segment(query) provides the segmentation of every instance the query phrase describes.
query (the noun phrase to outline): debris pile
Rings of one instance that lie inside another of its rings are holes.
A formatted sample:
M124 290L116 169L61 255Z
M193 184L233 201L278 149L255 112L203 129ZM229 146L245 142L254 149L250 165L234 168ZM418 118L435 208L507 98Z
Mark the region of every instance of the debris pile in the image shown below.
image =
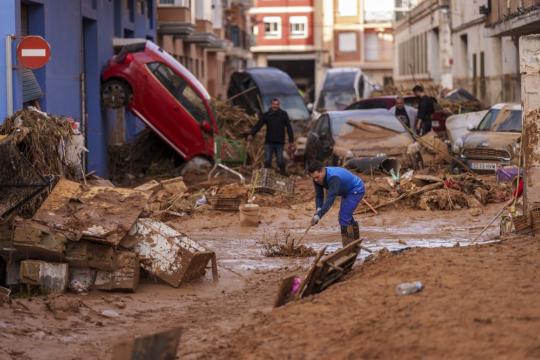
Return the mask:
M0 127L0 167L2 171L0 175L0 217L5 219L16 214L26 217L31 217L46 197L49 189L56 181L55 176L63 176L69 179L80 179L83 175L81 162L82 154L85 150L83 137L78 130L78 124L70 118L51 115L31 107L17 112L6 120Z
M308 257L315 256L316 252L313 248L300 244L299 243L299 239L295 238L288 230L283 230L283 231L274 233L272 236L264 236L262 240L259 243L262 248L263 254L268 257Z
M470 208L482 208L489 203L500 203L509 199L511 190L507 184L501 183L496 183L485 176L474 176L470 174L433 176L420 174L414 175L410 172L402 175L398 180L389 177L383 182L382 178L366 179L366 201L376 210L391 205L402 205L425 210L454 210ZM363 207L361 212L370 212L370 209Z
M237 106L232 105L226 101L215 101L217 117L217 124L221 135L229 139L241 141L245 140L249 134L252 128L259 119L255 116L247 114L245 110ZM260 131L251 142L246 144L246 150L250 165L253 168L260 167L264 159L264 131Z
M78 123L71 118L53 115L31 108L19 111L6 119L0 127L0 135L9 136L25 158L34 168L39 173L45 175L56 175L65 177L69 179L82 179L81 155L85 151L83 138L78 129Z
M110 179L116 182L130 184L137 178L142 178L146 176L165 176L173 177L179 175L180 172L178 156L175 151L162 140L151 129L146 128L137 135L135 139L131 142L119 145L113 145L108 148L109 158L109 162L108 166Z
M186 236L155 220L142 218L153 187L147 184L145 191L114 187L84 185L61 178L49 195L31 219L15 218L11 237L3 238L0 253L8 263L8 286L23 284L28 293L60 293L68 289L76 293L85 293L93 289L123 291L135 291L139 285L140 268L173 286L204 276L207 264L212 261L214 278L217 278L214 252L209 251ZM170 179L157 184L166 191L179 194L187 189L180 179Z

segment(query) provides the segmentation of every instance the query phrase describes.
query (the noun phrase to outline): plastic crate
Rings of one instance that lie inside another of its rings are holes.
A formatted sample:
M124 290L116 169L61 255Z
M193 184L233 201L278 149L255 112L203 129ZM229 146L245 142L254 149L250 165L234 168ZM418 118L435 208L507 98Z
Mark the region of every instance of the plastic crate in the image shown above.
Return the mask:
M295 180L293 177L288 177L282 176L276 173L272 169L265 168L254 171L252 178L252 186L257 193L264 193L273 194L276 192L280 192L285 194L290 195L294 194Z

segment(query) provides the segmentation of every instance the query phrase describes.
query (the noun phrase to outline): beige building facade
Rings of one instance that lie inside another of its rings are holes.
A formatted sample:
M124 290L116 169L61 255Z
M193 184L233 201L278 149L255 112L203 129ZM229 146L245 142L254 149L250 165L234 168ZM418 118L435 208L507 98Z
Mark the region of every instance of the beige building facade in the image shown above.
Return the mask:
M228 82L230 75L235 69L248 66L251 56L249 49L251 39L248 31L250 27L248 14L249 4L243 1L205 0L158 0L158 43L168 52L191 71L205 86L212 97L219 98L226 98Z

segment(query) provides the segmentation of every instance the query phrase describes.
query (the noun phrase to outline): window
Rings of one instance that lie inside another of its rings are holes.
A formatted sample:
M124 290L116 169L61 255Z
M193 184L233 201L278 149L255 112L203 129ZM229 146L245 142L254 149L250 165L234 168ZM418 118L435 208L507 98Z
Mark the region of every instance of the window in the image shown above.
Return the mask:
M338 15L341 16L357 16L358 14L358 1L356 0L338 0Z
M175 73L172 69L165 65L157 62L147 64L148 67L161 84L168 90L170 94L174 96L180 103L192 116L196 120L200 122L205 120L210 121L206 107L202 98L198 94L185 80Z
M264 37L270 39L277 39L281 38L281 17L265 17L263 18L264 28Z
M357 34L354 32L348 32L344 33L339 33L338 38L338 43L339 51L342 52L356 52L357 50Z
M308 21L307 16L292 16L289 18L290 30L290 37L293 38L307 38L308 36L307 23Z
M364 1L364 18L366 22L390 22L393 20L394 12L394 0L378 0L374 1Z
M369 33L366 33L365 38L365 60L368 61L375 61L379 60L378 37L377 33L373 32Z
M159 6L172 6L181 7L190 8L190 0L159 0Z

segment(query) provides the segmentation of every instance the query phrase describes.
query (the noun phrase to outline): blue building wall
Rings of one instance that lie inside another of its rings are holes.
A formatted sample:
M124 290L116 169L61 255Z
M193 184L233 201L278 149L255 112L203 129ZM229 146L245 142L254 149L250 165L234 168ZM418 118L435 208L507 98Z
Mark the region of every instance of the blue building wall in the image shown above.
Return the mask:
M156 40L156 0L144 0L143 13L138 13L137 0L128 0L131 10L126 7L123 0L35 0L23 2L29 5L29 34L43 36L51 45L51 59L45 67L35 72L44 93L41 103L46 112L70 116L79 121L82 119L81 88L81 74L85 74L86 106L87 117L86 136L88 155L87 169L103 176L107 176L107 148L109 133L106 112L101 109L99 96L100 90L100 72L114 53L113 38L127 34L131 37L151 39ZM21 35L21 0L1 0L0 23L0 119L4 119L7 114L5 69L5 37L9 34ZM130 139L145 126L130 113L126 115L125 136ZM14 110L22 109L22 82L18 70L14 70ZM17 44L13 45L13 55ZM149 8L153 14L148 15Z

